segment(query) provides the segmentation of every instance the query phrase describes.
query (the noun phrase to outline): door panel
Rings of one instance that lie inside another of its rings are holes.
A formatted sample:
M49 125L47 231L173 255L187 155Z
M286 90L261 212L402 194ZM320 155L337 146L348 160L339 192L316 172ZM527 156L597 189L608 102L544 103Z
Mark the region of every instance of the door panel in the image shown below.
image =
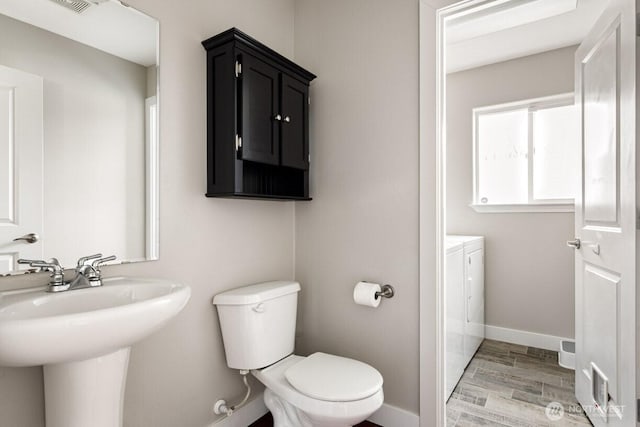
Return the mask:
M585 322L584 328L587 332L583 338L584 356L583 360L596 363L598 367L609 379L609 392L613 400L618 400L617 383L618 374L617 367L618 344L616 338L619 321L619 314L617 308L619 301L619 289L621 285L620 276L609 272L597 266L585 263L583 279L583 307L590 307L590 312L584 318ZM583 364L582 368L588 371L590 377L590 366Z
M636 33L635 0L610 0L607 8L576 51L575 62L576 103L581 114L582 188L576 198L575 221L576 235L583 243L575 252L576 294L576 395L594 426L635 426L636 336L635 332L636 290L635 260L636 256L636 200L635 153L636 118L635 55ZM601 391L607 391L605 398L601 398Z
M584 135L585 153L584 169L585 222L596 223L618 226L618 170L617 166L618 156L617 118L618 100L617 96L619 59L617 52L619 26L613 26L608 35L604 36L601 43L592 50L582 62L582 68L584 95Z
M17 270L18 266L16 262L19 257L42 259L42 242L30 243L12 240L29 233L42 234L42 201L43 191L42 187L43 135L43 81L41 77L0 65L0 273Z
M15 135L13 130L14 122L13 118L15 109L15 87L11 86L0 86L0 159L2 163L0 166L0 187L2 190L0 200L0 223L7 224L15 224L15 217L17 208L15 194L16 179L17 177L15 167Z
M283 114L282 137L282 165L299 169L308 169L309 165L308 160L308 90L308 86L288 76L282 75L282 110Z
M0 271L11 271L15 269L16 262L18 258L17 259L16 253L0 253Z
M242 145L242 159L275 165L279 164L279 145L280 121L275 119L279 112L278 106L279 80L279 73L276 69L261 61L245 54L242 58L241 99L241 109L239 129L241 129Z

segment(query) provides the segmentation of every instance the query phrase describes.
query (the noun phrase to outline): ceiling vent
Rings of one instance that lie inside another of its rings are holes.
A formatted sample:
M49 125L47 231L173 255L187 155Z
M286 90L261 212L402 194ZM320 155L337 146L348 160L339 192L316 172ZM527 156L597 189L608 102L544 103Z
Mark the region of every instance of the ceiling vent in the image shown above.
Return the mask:
M85 10L94 5L104 2L106 0L93 0L89 1L85 0L50 0L53 2L64 7L73 11L79 14L84 12Z

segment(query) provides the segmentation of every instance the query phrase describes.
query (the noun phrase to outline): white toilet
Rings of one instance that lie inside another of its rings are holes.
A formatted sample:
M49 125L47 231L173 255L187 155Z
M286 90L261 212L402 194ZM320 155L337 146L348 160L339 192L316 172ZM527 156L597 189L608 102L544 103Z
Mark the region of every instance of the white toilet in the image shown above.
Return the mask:
M217 306L225 349L227 364L231 369L250 370L255 377L266 386L263 400L273 415L275 427L341 427L352 426L363 421L380 408L383 402L382 376L376 369L360 361L318 352L306 357L292 354L294 349L297 301L297 294L300 289L299 283L288 281L275 281L241 287L214 296L213 304Z

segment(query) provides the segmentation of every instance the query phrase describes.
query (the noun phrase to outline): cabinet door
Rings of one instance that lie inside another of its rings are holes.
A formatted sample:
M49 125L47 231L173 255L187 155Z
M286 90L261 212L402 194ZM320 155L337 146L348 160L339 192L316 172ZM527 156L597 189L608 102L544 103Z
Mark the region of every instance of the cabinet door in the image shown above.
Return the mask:
M307 170L309 166L308 117L308 106L309 108L308 95L309 89L307 85L284 74L282 76L282 114L283 120L282 125L281 150L281 164L288 167Z
M242 139L242 159L262 163L277 165L279 161L279 150L280 122L276 117L278 113L279 73L276 69L261 61L247 54L243 54L241 58L242 70L242 76L240 84L241 93L238 119L240 132Z

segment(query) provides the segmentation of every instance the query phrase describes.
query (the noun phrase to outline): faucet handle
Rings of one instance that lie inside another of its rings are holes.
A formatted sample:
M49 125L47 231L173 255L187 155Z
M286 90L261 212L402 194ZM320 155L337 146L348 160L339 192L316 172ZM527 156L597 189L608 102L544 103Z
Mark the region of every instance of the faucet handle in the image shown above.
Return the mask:
M97 269L98 268L105 263L109 261L112 261L116 259L116 257L115 255L111 255L106 257L97 259L92 262L91 265L94 269Z
M36 260L22 259L18 259L17 262L19 264L30 264L35 262L39 263L43 263L47 261L41 260Z
M17 264L27 264L33 267L38 267L45 270L58 272L59 271L61 272L63 269L59 262L56 258L51 258L49 261L39 260L17 259Z
M77 269L85 265L88 265L92 263L88 262L102 257L102 253L97 253L97 254L85 256L78 259L77 265Z
M22 259L18 259L17 262L19 264L25 264L30 266L33 267L32 263L46 263L46 261L42 260L36 260ZM41 267L40 268L40 272L46 271L47 270Z
M64 280L64 269L56 258L52 258L48 261L19 259L17 262L20 264L28 264L32 267L37 267L44 271L51 271L51 285L59 285L63 284Z

